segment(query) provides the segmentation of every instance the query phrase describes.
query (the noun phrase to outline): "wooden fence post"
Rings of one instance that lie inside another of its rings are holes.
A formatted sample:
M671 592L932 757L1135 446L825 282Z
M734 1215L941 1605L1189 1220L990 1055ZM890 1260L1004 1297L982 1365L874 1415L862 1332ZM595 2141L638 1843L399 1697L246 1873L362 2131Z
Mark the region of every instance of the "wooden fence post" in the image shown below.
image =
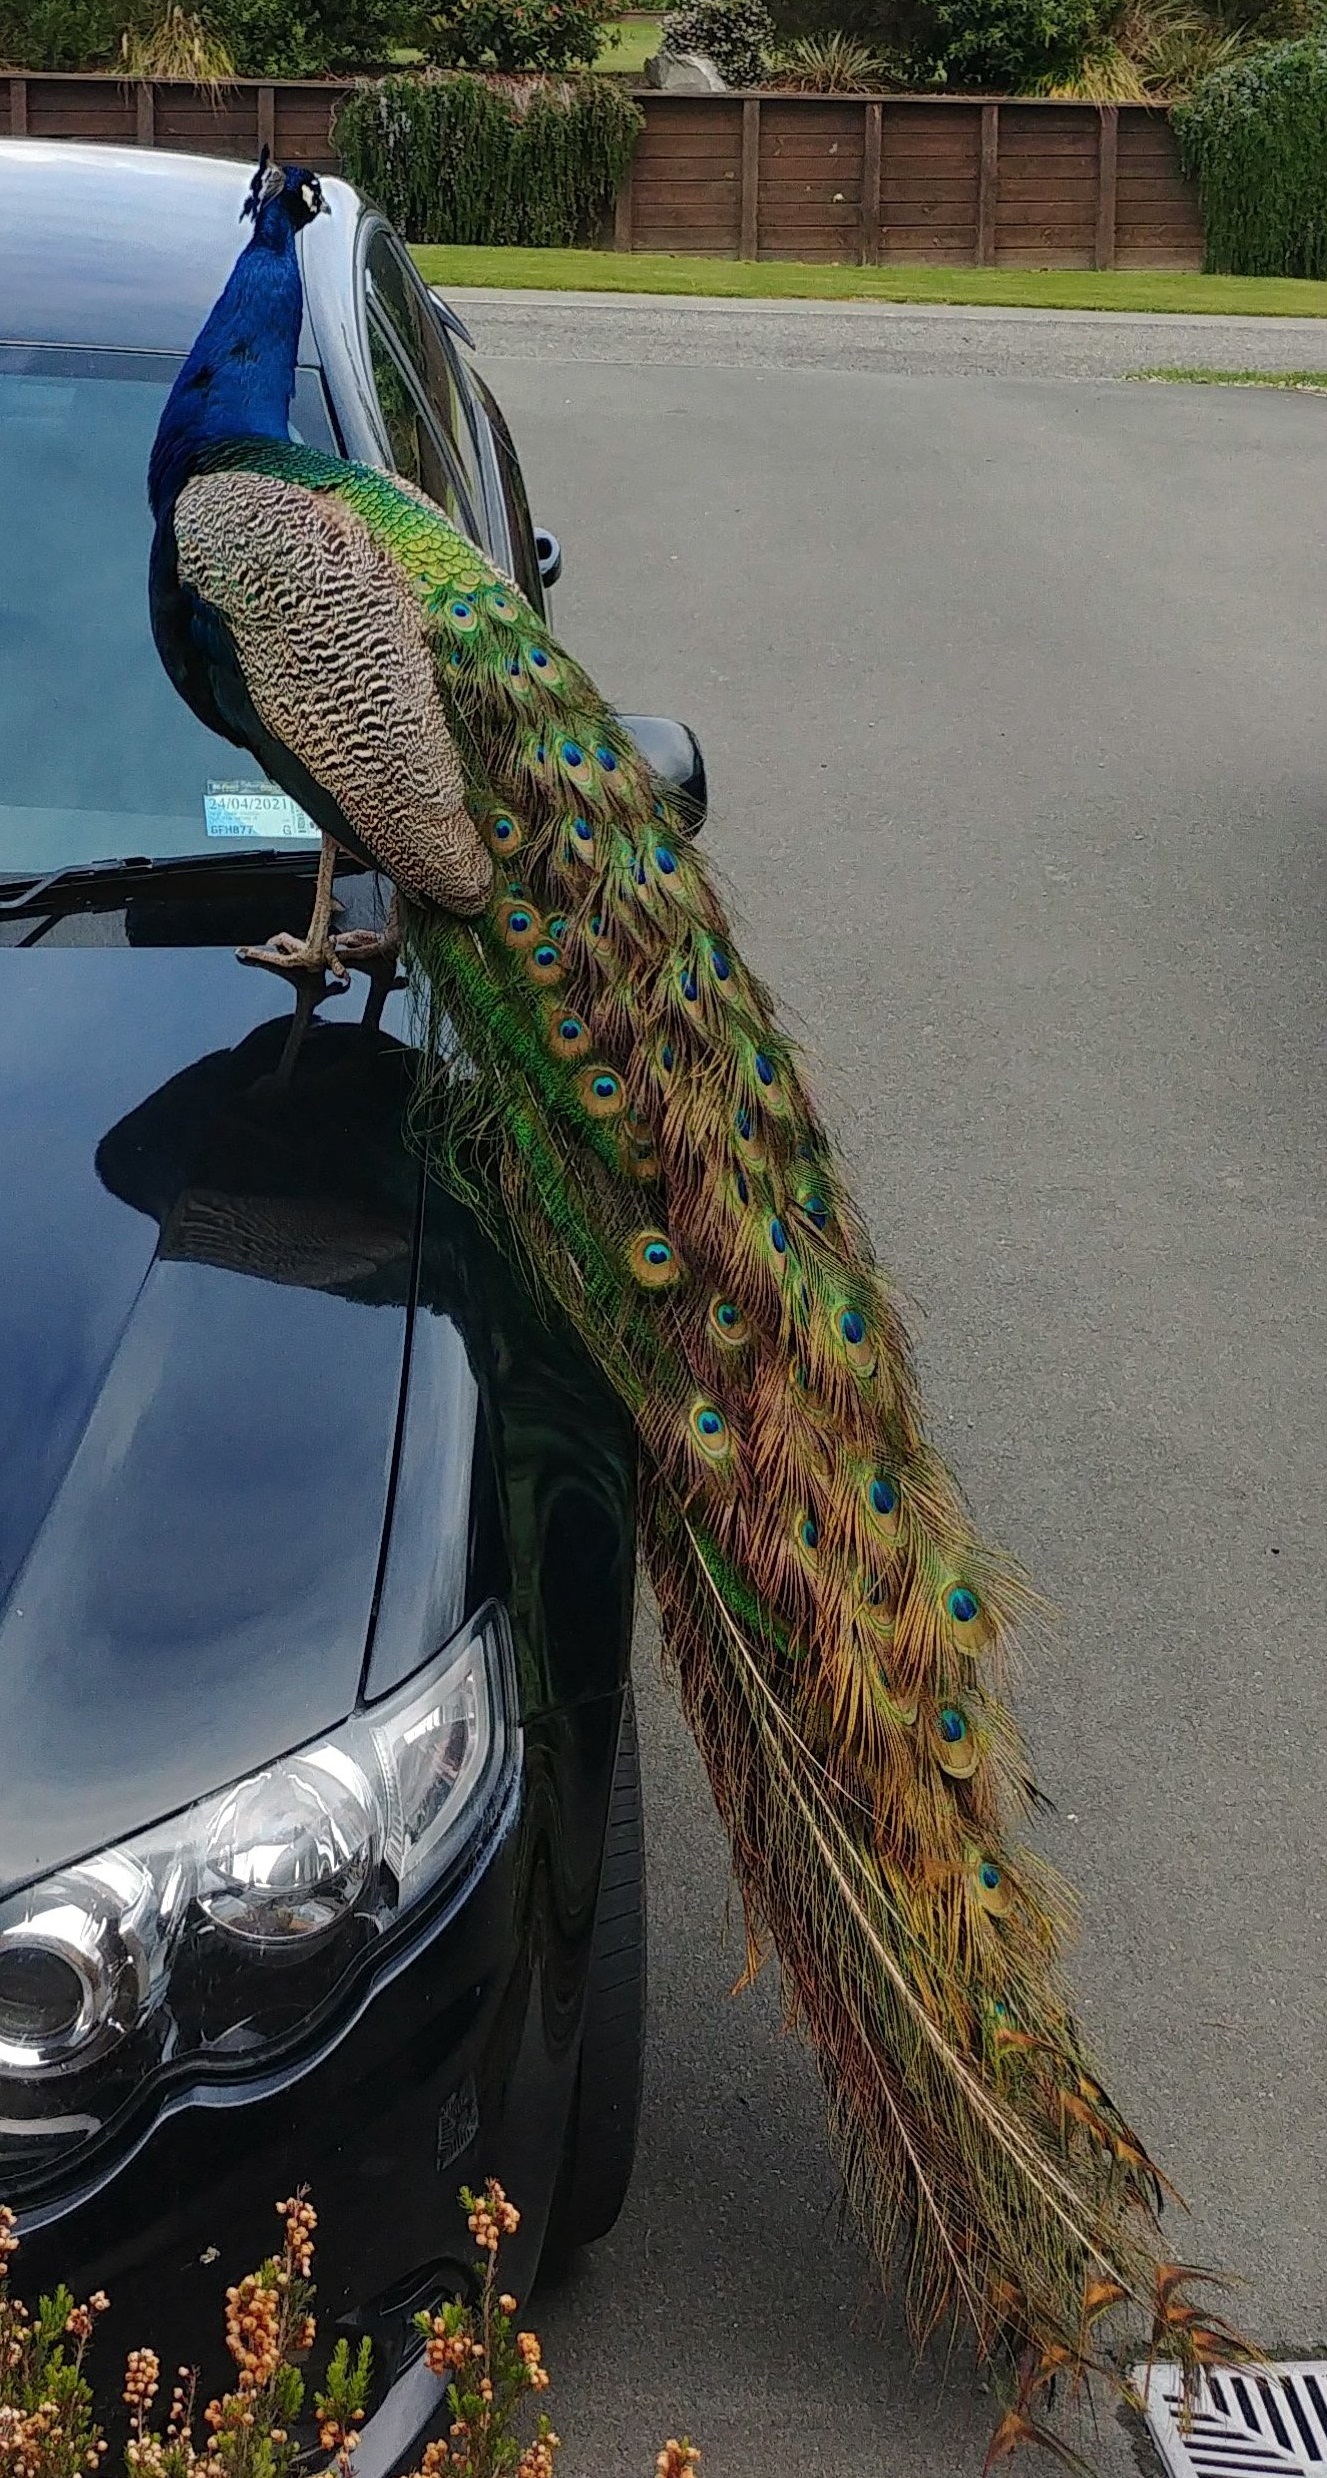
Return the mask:
M1118 106L1104 104L1100 109L1098 180L1098 207L1094 265L1099 270L1109 270L1115 266L1116 252L1118 130Z
M979 266L994 266L996 253L996 217L998 184L999 106L993 102L982 105L975 264Z
M28 135L28 80L21 76L12 76L9 81L10 93L10 134L15 137Z
M257 145L259 154L265 145L275 157L276 151L275 122L275 90L272 83L264 83L257 88Z
M872 266L879 263L881 227L882 113L882 103L868 100L864 108L865 119L861 203L861 265Z
M138 83L136 91L136 141L139 146L153 147L155 143L155 88L149 80L143 80Z
M743 103L741 171L741 234L739 256L744 259L757 259L759 238L760 100L748 97Z
M615 250L630 252L633 246L634 155L615 198L613 244Z

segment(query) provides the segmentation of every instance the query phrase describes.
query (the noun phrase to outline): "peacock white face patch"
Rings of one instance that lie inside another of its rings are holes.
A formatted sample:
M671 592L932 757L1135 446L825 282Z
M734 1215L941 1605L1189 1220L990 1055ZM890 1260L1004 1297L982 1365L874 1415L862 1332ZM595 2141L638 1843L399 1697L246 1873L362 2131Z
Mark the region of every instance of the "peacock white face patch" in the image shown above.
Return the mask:
M1178 2369L1170 2365L1134 2368L1132 2378L1144 2402L1147 2425L1169 2478L1262 2478L1323 2478L1327 2470L1327 2361L1297 2361L1209 2374L1203 2384L1200 2400L1186 2428L1182 2413L1182 2385Z

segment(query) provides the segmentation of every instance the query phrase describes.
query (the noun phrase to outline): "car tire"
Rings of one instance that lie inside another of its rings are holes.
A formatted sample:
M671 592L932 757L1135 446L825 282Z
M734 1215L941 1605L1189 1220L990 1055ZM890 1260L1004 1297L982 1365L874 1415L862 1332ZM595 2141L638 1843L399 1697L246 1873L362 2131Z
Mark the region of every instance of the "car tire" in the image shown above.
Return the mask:
M577 2085L543 2251L542 2269L554 2270L573 2253L602 2239L616 2223L627 2197L635 2159L643 2081L647 2003L645 1852L640 1754L633 1698L629 1684L623 1709L588 1972Z

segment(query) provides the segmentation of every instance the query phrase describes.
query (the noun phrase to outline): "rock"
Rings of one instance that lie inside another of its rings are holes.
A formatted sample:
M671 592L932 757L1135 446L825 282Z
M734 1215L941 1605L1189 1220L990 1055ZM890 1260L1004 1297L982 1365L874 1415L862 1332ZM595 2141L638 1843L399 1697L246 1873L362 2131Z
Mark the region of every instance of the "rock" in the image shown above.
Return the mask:
M701 94L727 91L723 78L710 60L698 54L675 54L664 50L646 62L643 74L645 81L651 87L673 94Z

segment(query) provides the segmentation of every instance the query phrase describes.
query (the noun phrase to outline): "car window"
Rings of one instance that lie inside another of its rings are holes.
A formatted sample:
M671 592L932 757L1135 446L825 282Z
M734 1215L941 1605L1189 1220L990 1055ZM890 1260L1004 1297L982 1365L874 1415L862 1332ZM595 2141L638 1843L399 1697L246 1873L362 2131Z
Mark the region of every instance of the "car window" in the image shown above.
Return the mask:
M545 611L545 599L533 525L519 461L512 437L497 402L481 380L474 381L490 426L499 483L502 493L512 553L512 574L538 612Z
M370 355L382 413L397 470L419 486L471 539L480 540L473 499L427 405L416 389L403 363L394 333L390 335L371 303L367 321Z
M367 322L369 347L377 395L396 469L406 478L422 488L420 437L421 409L379 321L371 309Z
M152 441L180 359L152 354L0 346L0 781L0 877L126 857L233 851L239 843L318 842L315 828L245 752L205 730L170 686L150 635L146 583L152 532L145 482ZM309 444L336 452L319 374L302 368L297 375L291 428Z
M434 309L427 305L423 321L423 339L428 376L427 389L431 405L441 421L448 440L460 464L472 502L482 506L482 491L470 406L471 399L454 346Z
M389 338L426 409L438 434L433 449L435 463L441 458L450 477L450 486L465 513L462 520L471 534L484 501L466 388L451 341L390 232L379 227L370 242L366 264L372 351L374 318L380 323L374 360L376 370ZM412 474L432 496L440 496L420 474ZM427 452L420 441L421 462ZM452 513L448 499L440 501Z
M380 226L374 233L367 252L366 271L370 295L378 311L389 324L422 390L427 387L427 366L424 358L422 304L390 232Z

